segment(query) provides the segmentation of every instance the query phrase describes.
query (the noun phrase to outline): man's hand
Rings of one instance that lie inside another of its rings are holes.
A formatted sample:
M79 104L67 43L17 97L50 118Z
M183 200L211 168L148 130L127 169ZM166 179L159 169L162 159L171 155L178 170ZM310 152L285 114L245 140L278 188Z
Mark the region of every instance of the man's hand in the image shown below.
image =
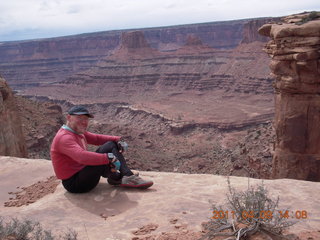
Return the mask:
M128 144L126 142L122 141L118 141L117 143L118 145L119 152L122 153L128 149Z
M121 164L119 160L115 158L113 158L110 162L110 164L109 164L111 168L112 173L113 172L116 172L120 170Z
M109 164L112 172L115 172L119 170L121 165L120 161L117 159L113 153L108 153Z
M120 170L121 164L119 160L115 158L114 158L111 163L113 164L115 170L118 170L116 171Z

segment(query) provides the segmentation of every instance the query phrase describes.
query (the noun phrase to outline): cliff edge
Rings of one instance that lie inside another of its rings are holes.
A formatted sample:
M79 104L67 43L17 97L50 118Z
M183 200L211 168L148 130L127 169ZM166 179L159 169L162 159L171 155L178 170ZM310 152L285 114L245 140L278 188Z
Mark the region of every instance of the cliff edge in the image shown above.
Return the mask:
M10 157L0 157L0 186L2 190L0 194L0 209L2 217L11 217L26 218L40 222L46 228L59 233L63 232L70 228L74 229L78 234L79 239L99 240L104 239L198 239L202 222L206 222L212 215L210 200L214 201L217 205L223 205L226 200L226 194L228 190L227 177L207 174L186 174L150 172L142 172L141 175L154 181L154 186L147 190L126 189L108 185L103 178L95 190L85 194L71 194L65 191L61 184L49 194L35 201L26 202L27 205L8 207L8 202L15 201L12 195L16 191L26 191L28 186L32 186L36 195L40 194L43 189L34 188L54 174L50 162L39 159L26 159ZM280 208L290 208L290 219L298 222L288 230L300 237L297 239L320 239L320 214L318 193L320 189L320 183L286 179L277 180L265 180L264 184L273 198L280 197ZM230 177L231 185L238 190L247 190L249 180L251 186L262 182L261 180L238 177ZM301 211L307 213L306 217L301 218ZM176 238L172 238L170 234L175 234Z

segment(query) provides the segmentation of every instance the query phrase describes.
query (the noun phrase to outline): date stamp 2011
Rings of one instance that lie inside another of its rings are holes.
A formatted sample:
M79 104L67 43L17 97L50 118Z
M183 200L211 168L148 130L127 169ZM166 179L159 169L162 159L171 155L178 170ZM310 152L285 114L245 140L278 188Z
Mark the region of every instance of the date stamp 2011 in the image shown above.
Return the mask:
M236 211L231 211L216 210L212 211L212 215L211 219L228 219L230 218L235 219L235 218L239 217L244 220L248 220L256 218L257 219L261 219L268 220L273 218L277 215L279 218L292 219L307 219L308 217L308 212L305 210L301 210L291 211L287 210L283 211L277 210L279 211L275 211L265 210L267 211L262 210L258 212L252 211L247 211L245 210L238 214L240 216L237 216Z

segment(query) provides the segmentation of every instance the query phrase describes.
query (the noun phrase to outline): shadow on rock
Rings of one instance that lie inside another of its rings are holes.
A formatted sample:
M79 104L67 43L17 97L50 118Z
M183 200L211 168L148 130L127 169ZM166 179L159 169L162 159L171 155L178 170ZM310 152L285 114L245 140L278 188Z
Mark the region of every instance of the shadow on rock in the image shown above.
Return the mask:
M66 198L72 203L78 207L96 215L98 215L105 218L117 215L126 211L131 208L138 206L138 201L133 201L128 198L127 194L123 188L112 187L106 183L100 183L96 188L88 193L78 194L74 194L67 192L65 194ZM136 195L135 199L139 198Z

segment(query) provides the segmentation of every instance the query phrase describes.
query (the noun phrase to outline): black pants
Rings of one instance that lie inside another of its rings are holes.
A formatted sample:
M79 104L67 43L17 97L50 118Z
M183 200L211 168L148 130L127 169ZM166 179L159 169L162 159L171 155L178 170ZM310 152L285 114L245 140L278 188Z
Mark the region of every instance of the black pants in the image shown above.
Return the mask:
M121 163L120 172L111 172L111 169L109 165L86 166L81 170L68 179L62 181L64 188L68 191L72 193L82 193L87 192L91 190L96 187L100 180L101 176L109 179L115 181L120 181L123 176L129 176L134 174L131 171L127 166L125 159L119 151L117 144L114 142L107 142L99 147L95 152L102 153L113 153L116 157Z

